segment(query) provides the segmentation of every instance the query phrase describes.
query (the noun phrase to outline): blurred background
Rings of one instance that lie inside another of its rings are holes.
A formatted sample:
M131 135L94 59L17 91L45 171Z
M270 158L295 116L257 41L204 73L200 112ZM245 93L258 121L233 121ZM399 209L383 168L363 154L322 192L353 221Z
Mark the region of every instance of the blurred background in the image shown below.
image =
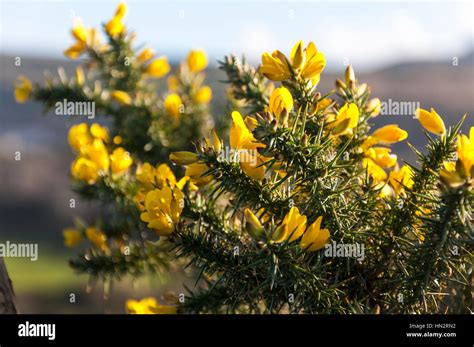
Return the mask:
M319 88L324 93L333 88L335 77L342 78L345 65L353 64L358 80L371 85L373 95L385 102L413 102L424 108L435 107L449 126L458 122L464 113L469 113L463 131L474 125L474 5L473 1L457 2L430 1L406 2L309 1L301 2L279 1L139 1L128 1L127 27L137 33L137 43L152 47L160 55L164 53L175 67L191 48L204 48L209 56L208 80L214 91L213 111L214 117L229 117L225 108L223 75L217 68L217 61L227 54L245 55L251 63L257 65L263 52L279 49L288 54L296 40L313 41L326 56L327 64ZM85 25L98 27L112 16L118 1L0 1L0 242L39 243L39 259L35 263L27 259L7 258L6 262L16 293L20 311L26 313L99 313L122 312L125 298L149 295L158 296L166 291L180 288L180 279L171 274L162 278L124 279L114 285L110 299L104 300L102 287L99 283L86 293L87 276L77 276L67 265L68 258L76 253L63 247L61 231L72 224L74 216L90 216L98 207L76 200L76 209L69 208L69 200L75 196L70 189L68 173L70 164L74 157L67 144L67 130L75 120L53 115L43 115L40 105L32 102L22 105L16 104L13 95L13 85L17 75L24 74L34 81L42 82L45 69L55 73L59 65L71 72L76 63L66 60L61 52L72 43L70 32L75 16L81 17ZM386 114L375 119L376 125L395 123L409 131L408 141L421 148L426 140L412 114ZM405 143L393 147L401 158L413 163L414 157ZM71 304L68 297L72 293L76 295L76 302ZM14 65L16 57L21 57L21 66ZM14 158L17 151L22 154L19 162Z

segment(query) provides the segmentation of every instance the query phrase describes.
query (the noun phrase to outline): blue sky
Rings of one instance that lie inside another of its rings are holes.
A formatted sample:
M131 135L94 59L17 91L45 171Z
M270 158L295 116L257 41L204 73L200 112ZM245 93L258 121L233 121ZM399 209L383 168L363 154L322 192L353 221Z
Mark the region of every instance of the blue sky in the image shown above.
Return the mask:
M321 51L325 53L329 66L338 69L348 62L365 70L403 61L424 60L450 60L455 56L460 57L473 49L474 27L474 2L470 1L377 1L272 1L268 0L252 1L170 1L128 0L129 10L125 23L137 33L137 43L145 43L171 59L182 59L189 48L205 48L213 62L228 53L245 54L253 62L257 62L262 52L277 49L288 52L298 39L313 40ZM118 1L27 0L23 1L0 0L1 50L8 54L32 54L38 56L61 57L63 51L72 41L69 32L75 16L80 16L86 26L97 26L111 17Z

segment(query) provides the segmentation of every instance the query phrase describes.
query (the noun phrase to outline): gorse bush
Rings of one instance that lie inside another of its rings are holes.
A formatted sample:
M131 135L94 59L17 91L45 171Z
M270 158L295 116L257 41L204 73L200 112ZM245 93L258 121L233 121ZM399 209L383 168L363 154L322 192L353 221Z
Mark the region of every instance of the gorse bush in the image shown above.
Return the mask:
M227 76L231 113L229 135L222 129L214 129L209 110L212 90L203 84L207 59L203 51L192 51L174 74L168 77L167 90L160 92L154 81L171 72L165 57L156 58L148 47L136 53L133 34L122 24L126 8L121 3L112 19L103 26L107 43L101 43L98 33L77 23L71 32L76 41L65 53L70 58L86 57L72 79L60 70L60 81L49 78L44 86L33 85L22 76L15 91L17 100L37 99L50 109L58 102L93 102L97 113L110 119L110 130L96 123L72 125L68 139L77 157L71 165L73 188L81 197L102 202L102 219L64 230L65 244L72 248L87 239L88 247L70 262L74 269L106 282L127 275L139 276L149 271L181 270L196 281L182 296L166 296L165 301L152 298L126 302L126 310L133 313L209 312L216 313L458 313L471 311L473 238L472 221L474 162L474 126L468 136L459 133L464 116L457 125L446 128L437 111L418 109L415 116L426 131L428 143L424 150L412 147L418 158L416 164L402 163L389 145L408 139L408 132L393 124L373 130L371 120L380 114L381 103L366 84L358 81L351 66L347 68L344 80L336 80L336 89L322 96L317 87L327 61L314 44L298 42L287 55L279 51L264 53L258 69L235 57L227 57L219 64Z

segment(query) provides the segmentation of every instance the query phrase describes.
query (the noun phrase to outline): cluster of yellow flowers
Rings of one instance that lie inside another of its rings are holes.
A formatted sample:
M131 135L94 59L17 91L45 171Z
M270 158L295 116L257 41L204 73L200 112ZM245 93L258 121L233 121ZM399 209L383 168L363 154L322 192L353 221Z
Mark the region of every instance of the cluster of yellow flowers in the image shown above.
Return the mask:
M166 113L174 119L179 119L180 115L184 113L186 109L187 97L193 102L199 105L204 104L208 104L212 98L212 89L208 86L202 86L203 79L200 73L206 68L208 63L206 53L202 50L191 50L186 59L181 65L177 74L169 76L167 80L168 88L168 92L163 102L163 106Z
M301 214L298 208L293 206L285 216L282 222L273 232L270 237L271 242L276 243L280 243L285 242L290 243L300 239L300 247L307 252L313 252L322 249L328 241L330 237L330 233L328 229L321 229L322 216L319 216L314 223L307 227L307 217ZM251 210L247 208L244 212L246 220L246 229L253 238L260 239L264 236L264 228L259 219L255 216Z
M83 53L98 51L104 51L110 48L106 43L102 43L95 28L85 28L80 19L76 19L75 24L71 32L72 35L75 40L74 44L64 51L65 56L71 59L78 59ZM161 56L153 60L154 56L153 50L149 48L145 48L136 56L135 60L141 65L145 75L154 78L160 78L166 75L170 70L170 66L165 56ZM127 11L127 7L124 3L120 3L112 19L107 22L105 26L106 33L112 38L116 39L122 35L126 35L126 28L123 22L123 19Z
M134 162L129 153L121 146L122 140L118 135L110 141L108 129L96 123L90 125L83 123L72 126L69 131L68 142L77 156L71 166L71 174L74 179L88 185L99 183L123 183L140 213L140 220L158 236L169 236L183 225L181 221L186 198L193 203L194 198L220 187L213 159L228 150L246 154L224 159L233 172L244 172L245 180L260 188L292 174L290 161L282 159L265 136L278 131L284 141L296 142L295 148L310 148L309 142L315 140L305 123L309 118L329 145L323 154L329 157L350 140L356 143L348 151L358 181L369 175L374 188L380 190L379 202L406 196L406 191L412 188L414 173L410 165L399 166L397 157L389 146L407 139L408 133L396 124L389 124L373 131L368 130L367 118L379 116L382 102L376 98L368 100L370 93L366 84L358 84L351 66L346 71L345 82L337 80L336 84L339 95L350 94L341 104L327 96L314 92L326 63L325 58L312 41L306 46L300 40L293 47L288 58L281 50L263 54L259 71L271 81L282 82L276 88L271 82L263 100L268 103L257 112L245 116L236 110L231 113L232 120L227 148L215 130L196 144L196 152L179 151L169 154L170 161L185 168L184 176L179 180L168 165L164 163L155 165L140 159L132 173L128 174ZM271 245L298 244L303 253L320 251L338 231L326 218L324 229L322 211L312 215L301 201L307 192L299 194L302 183L290 177L277 193L289 198L292 193L291 205L276 217L261 206L244 209L244 229L251 237L244 240ZM204 77L202 73L209 63L204 50L191 50L176 72L167 77L168 89L163 98L151 98L154 105L150 130L159 117L159 126L181 125L192 117L182 117L183 114L202 115L213 97L211 87L203 85ZM458 135L456 146L457 160L445 163L439 174L441 180L450 187L456 187L474 179L474 126L468 135ZM86 53L104 52L113 48L100 40L96 29L83 27L81 20L77 20L71 32L75 42L63 54L74 60ZM113 237L94 226L80 228L69 228L63 231L65 246L74 247L87 238L95 250L111 255ZM152 48L143 48L131 61L138 70L137 78L142 86L143 78L162 78L172 70L165 56L156 57ZM121 2L113 16L104 26L107 39L129 44L127 30L123 21L128 8ZM141 93L149 93L145 87L138 92L110 88L114 89L99 95L106 101L113 101L121 107L130 108L145 105ZM161 305L155 298L146 298L140 301L130 300L126 301L126 312L139 314L162 313L176 313L176 306ZM416 116L423 128L437 136L445 136L446 128L440 115L434 110L417 109ZM35 88L26 77L20 76L15 88L15 99L23 104ZM85 78L83 70L79 67L76 71L77 84L84 85ZM121 248L125 241L117 241Z
M64 243L67 247L72 248L77 246L83 241L83 233L87 239L93 246L100 250L104 252L108 252L109 248L107 244L107 237L104 232L97 228L92 226L85 228L83 232L75 228L67 228L63 231Z
M113 179L125 173L132 164L133 160L129 153L123 147L117 147L110 154L106 145L109 141L109 136L106 128L94 122L90 127L85 123L81 123L74 126L69 130L68 139L70 146L78 156L71 166L71 173L74 178L91 184L95 183L101 175L106 175L111 171ZM114 140L118 142L118 137Z
M457 160L454 162L448 162L444 163L444 167L440 170L440 178L449 186L457 187L467 181L466 180L470 181L474 180L474 127L470 127L469 137L464 134L458 135L457 140L457 148L456 146Z
M159 165L155 168L149 163L145 163L137 169L136 176L137 180L140 184L140 190L134 199L137 205L142 212L140 217L142 221L146 222L149 228L155 231L157 235L164 236L168 235L174 231L176 222L177 224L184 206L184 195L182 190L189 177L184 177L178 181L168 165L164 164Z
M263 164L269 159L261 155L257 150L259 148L265 148L264 144L257 142L251 130L256 127L256 119L248 116L244 119L238 111L233 111L232 116L233 122L230 131L229 141L232 150L241 150L245 151L245 156L237 157L240 159L239 163L242 170L250 177L257 180L262 180L266 172L266 168ZM204 175L208 169L207 165L200 161L196 153L183 151L181 152L175 152L170 155L170 160L179 165L186 165L186 171L185 175L191 178L191 182L197 186L203 186L212 181L212 176ZM212 139L206 138L204 144L218 153L222 150L223 145L217 134L213 130L212 135Z
M270 54L265 52L262 56L262 64L260 70L268 79L275 81L281 81L290 79L303 80L308 83L313 87L319 83L320 75L326 64L324 55L318 51L315 44L311 41L305 49L303 42L299 41L294 46L291 51L289 60L281 51L277 50Z
M19 76L16 82L14 91L14 95L16 102L20 103L24 103L29 99L31 92L33 88L32 84L28 78L24 76Z

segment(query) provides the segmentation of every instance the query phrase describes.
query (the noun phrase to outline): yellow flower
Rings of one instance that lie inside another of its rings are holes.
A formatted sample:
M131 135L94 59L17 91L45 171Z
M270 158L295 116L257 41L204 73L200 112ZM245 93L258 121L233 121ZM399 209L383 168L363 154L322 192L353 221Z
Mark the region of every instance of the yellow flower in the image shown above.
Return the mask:
M457 171L456 168L456 163L454 162L445 162L444 164L443 162L443 167L440 171L439 173L441 181L446 184L452 187L456 187L464 183L465 181Z
M301 240L300 243L301 248L308 252L313 252L322 249L329 239L330 234L328 229L321 229L322 217L323 216L319 216L315 222L308 227Z
M349 104L345 103L344 106L340 108L336 116L334 121L329 123L327 126L328 129L332 129L334 135L340 135L350 133L351 129L355 128L358 124L360 113L358 108L356 104L352 103Z
M360 147L364 152L366 151L371 147L377 144L378 142L378 140L372 136L369 135L364 141L361 145Z
M263 179L265 172L265 167L262 165L266 159L258 154L257 148L264 148L265 145L257 142L255 138L245 123L240 113L236 111L232 112L233 123L230 132L230 144L233 149L244 150L246 151L246 160L239 163L242 169L247 175L256 180L260 180Z
M246 116L244 120L244 122L249 130L252 131L258 126L258 122L255 118L248 116Z
M362 161L362 166L366 169L368 173L375 181L376 185L382 183L387 179L387 175L383 169L388 168L394 166L397 162L397 156L393 154L390 154L391 150L390 148L382 147L371 147L379 141L372 136L368 136L368 138L364 140L360 148L364 153L364 157Z
M143 212L140 217L142 221L148 223L148 227L154 230L158 235L163 236L171 234L174 229L175 225L179 220L180 215L184 206L184 198L183 194L179 188L172 189L168 186L166 186L161 189L155 189L148 192L145 198L145 206L146 212Z
M106 235L101 231L98 229L94 227L87 227L85 231L86 236L89 241L96 247L100 249L104 250L108 247L106 245L107 239Z
M258 218L255 216L251 210L247 208L244 212L246 223L245 222L245 227L247 231L253 238L258 239L262 236L264 229Z
M155 78L160 78L166 75L170 70L170 66L166 58L166 57L163 56L158 58L153 61L147 66L145 70L145 74Z
M142 63L147 61L153 58L154 54L154 51L150 48L144 48L137 56L137 61Z
M298 76L311 81L311 86L317 85L319 81L321 73L325 66L325 59L323 54L318 51L314 43L310 42L304 50L302 41L298 41L294 46L290 54L290 59L287 59L283 53L277 50L270 54L265 52L262 56L262 63L260 70L268 79L275 81L282 81L290 78L293 71Z
M92 45L96 44L96 33L95 29L88 29L84 27L80 19L76 19L73 29L72 28L71 33L75 40L74 44L64 51L65 56L71 59L77 59L86 50L88 45Z
M88 37L87 29L84 27L80 19L75 20L75 25L71 31L72 36L76 39L76 41L81 43L85 45L87 43Z
M63 230L64 243L66 247L71 248L75 247L79 244L80 244L82 240L82 236L80 231L76 229L70 228L66 228L68 229Z
M293 107L293 98L291 94L288 89L284 87L274 89L270 97L269 104L269 110L278 120L281 113L285 110L289 113Z
M78 153L84 152L86 146L92 141L92 137L89 133L88 125L85 123L81 123L71 127L68 133L68 141L73 150L74 150Z
M408 134L405 130L400 129L397 124L390 124L376 130L376 131L371 135L381 143L390 144L398 142L403 140L407 138Z
M118 35L124 31L125 27L125 26L122 20L114 17L106 24L106 30L109 35L113 37L117 36Z
M165 185L169 185L171 188L175 187L176 183L176 178L169 166L166 164L161 164L156 167L155 173L156 183L156 184L160 189L164 187Z
M130 314L176 314L177 311L175 306L162 305L157 302L155 298L149 297L143 299L139 301L133 300L127 300L125 306L126 312Z
M206 164L197 162L186 166L185 175L191 178L192 182L193 183L199 187L203 186L211 182L213 178L211 175L202 176L209 170L209 169Z
M76 59L85 51L86 47L87 46L79 41L77 41L67 49L64 51L64 55L69 58L72 59Z
M206 104L210 102L212 98L212 89L208 86L204 86L200 88L199 88L196 93L194 97L194 101L199 104Z
M324 98L324 99L318 101L316 108L316 112L326 111L326 110L333 102L332 100L328 98Z
M109 141L109 137L107 128L106 127L102 127L101 125L97 123L93 123L90 128L90 132L93 137L97 139L104 140L102 141L107 142Z
M24 103L28 100L30 95L33 88L31 83L27 77L23 76L19 76L15 85L14 95L15 97L16 102L20 103Z
M461 161L465 171L465 176L470 177L472 168L474 164L474 127L470 127L469 137L463 134L462 135L458 135L457 140L457 156L459 161Z
M207 146L213 148L216 152L220 152L222 149L222 142L217 134L215 130L212 130L210 136L211 134L211 138L205 138L205 142Z
M94 139L91 143L86 146L84 153L88 158L96 164L97 168L103 171L108 171L110 163L109 155L105 146L102 140L98 139Z
M117 174L121 173L125 171L133 164L133 160L130 155L129 152L125 151L125 149L121 147L117 147L110 156L110 160L112 173Z
M127 9L125 3L121 2L117 8L113 18L107 23L105 27L107 32L110 36L114 37L122 33L123 32L125 27L123 21L122 21L126 13Z
M263 53L262 58L262 64L260 68L260 72L265 75L269 79L275 81L281 81L289 79L291 77L291 73L289 67L289 63L287 59L281 51L275 50L271 55L267 52Z
M319 76L324 68L326 63L324 55L318 51L314 43L310 42L305 50L305 60L304 64L301 69L301 76L304 78L313 80L313 86L319 81ZM292 55L291 59L294 60L294 58Z
M412 168L407 165L405 165L397 171L391 171L389 175L389 181L393 188L397 197L404 192L405 188L411 189L414 183L413 179L413 173Z
M88 159L83 157L78 157L71 165L71 175L76 179L84 181L90 184L94 184L99 176L99 169L96 164L92 161Z
M379 115L381 111L382 105L380 99L376 98L373 98L367 103L366 108L367 111L371 117L375 117Z
M116 135L115 137L114 135L113 142L114 144L118 145L122 143L122 137L118 135Z
M470 127L469 137L463 134L457 136L457 146L456 150L457 156L457 161L455 162L444 163L444 168L439 171L440 179L446 184L452 187L456 187L464 183L468 180L474 178L474 127Z
M114 17L118 18L123 19L126 13L127 9L126 4L123 2L121 2L118 6L115 13Z
M265 147L265 145L257 142L254 136L247 127L240 113L235 110L232 114L233 123L230 132L230 144L233 149L255 149L261 147Z
M373 160L373 162L383 168L387 168L391 167L395 165L397 161L397 156L393 154L390 154L391 150L390 148L382 147L371 147L365 152L365 156L368 157Z
M118 90L116 90L111 93L111 97L120 104L123 105L131 105L132 103L132 99L129 94L124 91Z
M173 162L178 165L187 165L192 164L198 161L198 156L196 153L184 151L180 151L178 152L174 152L170 154L169 159Z
M303 46L305 45L303 43L300 39L294 46L290 54L290 58L291 64L294 69L299 69L303 67L305 62L305 55Z
M430 112L420 108L415 111L416 117L420 122L423 127L428 131L437 135L444 135L446 131L445 125L442 119L432 107Z
M178 94L172 93L167 96L164 101L163 105L165 109L166 112L173 117L178 118L182 112L184 106L181 98Z
M197 72L201 71L207 67L208 61L207 63L207 58L205 52L202 50L191 50L188 55L186 60L190 71L193 72Z
M387 178L387 175L383 169L378 165L370 158L366 157L362 159L362 164L363 168L365 168L370 176L374 179L376 183L379 183L383 181Z
M155 183L155 167L153 166L149 163L145 162L145 163L137 168L136 175L136 179L143 185L148 188L152 188Z
M282 224L276 228L272 237L273 242L278 243L285 242L289 237L289 242L292 242L300 237L304 232L306 228L307 218L306 216L300 214L299 209L294 206L290 210L286 215L283 220Z

